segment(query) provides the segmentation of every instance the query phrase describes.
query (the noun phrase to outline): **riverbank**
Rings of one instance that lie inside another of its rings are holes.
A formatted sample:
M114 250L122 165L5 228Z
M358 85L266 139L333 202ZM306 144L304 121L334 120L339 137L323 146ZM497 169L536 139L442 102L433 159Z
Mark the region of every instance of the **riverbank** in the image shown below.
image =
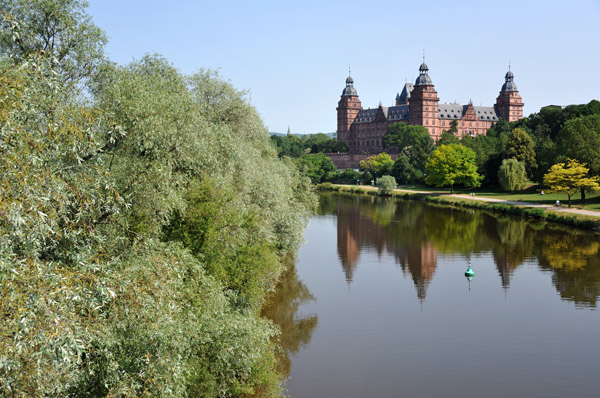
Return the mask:
M458 207L473 208L485 210L497 213L516 215L555 222L572 226L600 231L600 211L589 210L562 206L558 207L547 204L534 203L518 200L501 199L477 194L473 196L465 194L450 194L446 192L397 188L392 191L390 196L410 200L423 200L428 202ZM325 183L317 186L318 190L376 195L378 187L334 184Z

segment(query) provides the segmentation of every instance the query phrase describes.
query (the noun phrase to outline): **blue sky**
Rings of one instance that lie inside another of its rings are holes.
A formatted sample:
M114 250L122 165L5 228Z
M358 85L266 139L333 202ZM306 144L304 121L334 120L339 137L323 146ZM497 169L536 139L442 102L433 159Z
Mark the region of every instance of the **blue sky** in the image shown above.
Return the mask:
M406 81L415 82L424 49L426 60L440 101L489 106L495 102L510 61L517 85L525 103L525 115L529 114L548 104L566 105L600 99L600 0L542 1L382 1L228 1L91 0L88 12L109 37L107 52L112 60L125 64L148 53L161 53L186 75L204 68L216 69L237 88L249 91L252 104L257 108L270 132L285 132L289 125L293 133L333 132L336 128L336 108L350 67L363 107L376 107L381 100L383 106L392 105L396 94Z

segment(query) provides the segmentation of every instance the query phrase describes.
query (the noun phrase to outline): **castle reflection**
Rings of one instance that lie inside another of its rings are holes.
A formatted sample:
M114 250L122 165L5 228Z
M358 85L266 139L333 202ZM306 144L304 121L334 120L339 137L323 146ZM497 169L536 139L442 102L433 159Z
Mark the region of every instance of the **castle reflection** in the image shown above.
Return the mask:
M352 283L362 251L373 251L392 255L404 273L412 278L419 300L425 300L428 288L435 274L439 253L466 256L478 253L491 253L497 269L501 285L505 289L509 289L515 270L527 261L536 261L541 269L548 269L554 273L553 282L560 296L579 305L595 307L600 293L600 246L598 234L543 222L489 214L485 212L432 206L420 202L396 200L369 196L322 193L320 214L337 214L337 251L347 282Z

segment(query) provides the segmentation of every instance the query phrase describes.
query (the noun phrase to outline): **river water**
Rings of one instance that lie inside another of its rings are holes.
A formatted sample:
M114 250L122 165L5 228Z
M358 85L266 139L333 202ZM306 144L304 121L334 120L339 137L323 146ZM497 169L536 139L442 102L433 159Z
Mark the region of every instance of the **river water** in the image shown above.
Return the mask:
M600 397L600 314L597 309L600 292L600 236L591 232L570 229L558 225L467 210L431 206L425 203L364 196L322 194L319 214L311 218L305 234L305 242L265 313L282 328L281 372L287 376L287 394L292 397L506 397ZM476 275L470 281L463 275L470 262Z

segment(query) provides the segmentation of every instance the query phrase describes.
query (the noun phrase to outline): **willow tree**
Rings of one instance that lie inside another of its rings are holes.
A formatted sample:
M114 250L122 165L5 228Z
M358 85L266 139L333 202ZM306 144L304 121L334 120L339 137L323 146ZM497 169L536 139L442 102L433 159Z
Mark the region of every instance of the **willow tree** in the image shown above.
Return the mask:
M504 159L498 171L498 180L502 188L506 191L511 191L522 190L528 182L527 176L524 164L513 158L509 159Z

